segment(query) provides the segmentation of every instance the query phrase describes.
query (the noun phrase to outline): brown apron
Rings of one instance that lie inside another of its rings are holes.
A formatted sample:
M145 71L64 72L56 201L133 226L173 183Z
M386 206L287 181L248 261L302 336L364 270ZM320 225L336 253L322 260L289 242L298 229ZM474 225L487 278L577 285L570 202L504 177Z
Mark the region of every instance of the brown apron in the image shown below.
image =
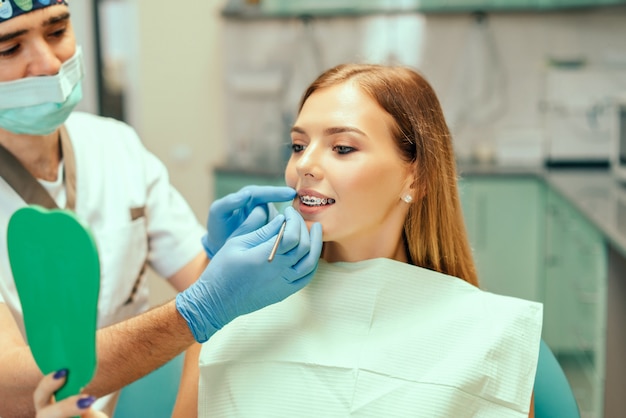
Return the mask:
M8 151L4 146L0 145L0 175L16 192L28 205L32 204L41 206L48 209L57 209L58 205L45 189L30 172L28 172L15 156ZM61 126L59 135L61 142L62 156L64 163L64 179L67 198L66 209L74 210L76 197L76 179L75 160L71 142L65 126Z

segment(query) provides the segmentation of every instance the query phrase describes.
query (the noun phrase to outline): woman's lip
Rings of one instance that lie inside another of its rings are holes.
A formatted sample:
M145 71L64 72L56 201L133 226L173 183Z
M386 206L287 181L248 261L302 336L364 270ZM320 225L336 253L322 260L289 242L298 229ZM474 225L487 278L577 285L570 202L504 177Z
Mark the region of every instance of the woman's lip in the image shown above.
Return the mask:
M328 197L314 190L308 189L302 189L297 191L297 197L299 198L302 196L308 196L315 197L323 199L328 199Z

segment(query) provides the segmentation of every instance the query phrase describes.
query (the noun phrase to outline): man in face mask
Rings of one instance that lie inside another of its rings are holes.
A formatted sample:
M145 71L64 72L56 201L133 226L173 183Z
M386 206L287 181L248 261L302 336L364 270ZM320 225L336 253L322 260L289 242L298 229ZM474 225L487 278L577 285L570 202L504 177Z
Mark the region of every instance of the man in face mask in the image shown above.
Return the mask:
M112 415L116 391L167 362L196 342L203 342L236 317L281 300L303 287L312 278L321 249L321 230L316 226L309 233L301 217L291 209L283 215L271 216L269 203L294 199L293 188L251 187L212 204L207 231L196 219L184 200L170 184L164 165L142 145L134 130L119 121L72 111L81 98L82 60L81 49L76 45L67 0L0 0L0 415L4 418L33 416L32 395L41 377L25 339L23 315L8 258L7 225L13 213L31 203L69 209L91 229L98 247L101 270L97 341L98 369L86 392L100 398L95 405ZM148 311L146 266L150 266L179 292L175 300ZM283 220L287 227L272 263L266 262ZM51 301L50 309L64 301Z

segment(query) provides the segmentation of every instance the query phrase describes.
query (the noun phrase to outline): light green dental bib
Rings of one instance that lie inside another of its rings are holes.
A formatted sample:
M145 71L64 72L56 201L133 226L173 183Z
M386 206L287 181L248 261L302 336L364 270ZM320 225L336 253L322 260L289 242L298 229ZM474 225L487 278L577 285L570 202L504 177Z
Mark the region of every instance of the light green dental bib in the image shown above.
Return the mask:
M460 279L389 259L372 259L351 263L328 263L321 260L314 278L305 288L282 301L234 320L203 344L200 361L198 418L264 418L283 417L316 418L324 417L527 418L533 386L541 331L542 304L484 292Z
M7 233L8 253L17 291L21 302L27 339L37 365L44 374L66 368L69 372L66 384L57 392L56 399L60 400L78 393L92 379L96 365L96 344L97 308L100 280L100 268L96 244L89 230L70 211L57 209L49 210L34 205L17 210L9 221Z

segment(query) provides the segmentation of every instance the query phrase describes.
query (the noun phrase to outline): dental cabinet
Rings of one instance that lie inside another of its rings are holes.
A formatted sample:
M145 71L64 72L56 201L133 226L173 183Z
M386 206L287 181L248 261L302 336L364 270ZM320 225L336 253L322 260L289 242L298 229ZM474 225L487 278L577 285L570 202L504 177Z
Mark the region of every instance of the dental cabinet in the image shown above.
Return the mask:
M559 359L565 370L577 370L579 376L572 385L582 410L592 416L600 417L603 407L605 371L607 290L607 247L603 236L582 214L560 195L551 189L546 189L545 273L544 278L544 314L543 337L547 344L559 355Z
M553 195L548 197L556 210L548 215L560 220L560 224L553 222L555 238L552 247L556 247L555 254L563 259L556 259L549 267L546 280L553 280L552 298L548 292L545 305L552 304L552 314L544 312L544 318L550 331L556 328L549 318L555 319L561 333L570 331L567 340L560 334L548 333L546 338L555 337L564 351L577 346L579 355L560 357L564 370L573 369L580 371L576 389L583 411L588 410L591 417L622 417L626 408L626 398L623 394L623 388L626 383L626 253L626 187L614 179L607 170L567 170L550 172L544 176ZM550 300L558 300L562 305L554 304ZM561 306L561 313L554 312ZM566 288L561 283L569 283Z
M543 214L542 210L543 192L541 183L534 178L499 176L467 176L460 181L459 188L467 230L479 276L480 286L491 292L537 301L542 301L541 283L543 247L541 247L542 239Z

